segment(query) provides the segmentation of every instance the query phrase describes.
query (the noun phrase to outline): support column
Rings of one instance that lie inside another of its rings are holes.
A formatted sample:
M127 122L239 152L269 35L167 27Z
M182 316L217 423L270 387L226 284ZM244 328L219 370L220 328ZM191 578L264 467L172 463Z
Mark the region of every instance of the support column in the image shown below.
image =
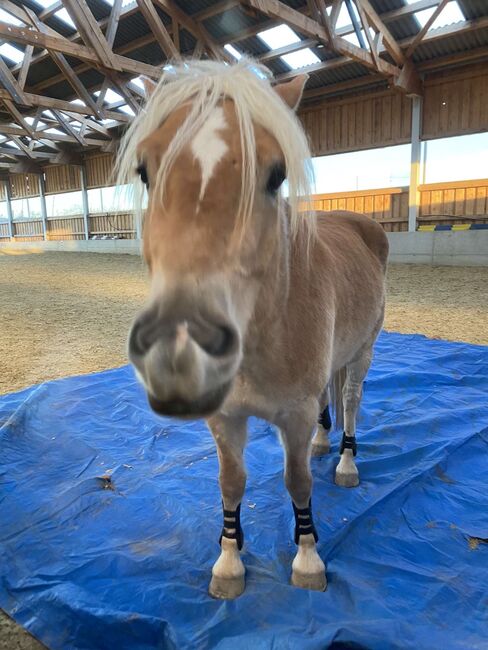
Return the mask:
M418 188L420 177L421 144L420 137L421 127L422 97L414 96L412 100L411 159L410 175L409 198L408 229L409 232L415 232L419 213L420 195Z
M14 238L13 220L13 216L11 202L10 182L8 179L5 183L5 190L6 204L8 224L8 230L10 239L13 240Z
M86 171L83 165L80 168L81 180L82 202L83 206L83 210L84 232L85 240L89 240L90 233L89 230L89 216L88 199L86 181Z
M47 212L45 193L45 182L44 175L42 172L39 176L40 203L41 207L41 212L43 233L43 237L45 241L47 241L48 235Z

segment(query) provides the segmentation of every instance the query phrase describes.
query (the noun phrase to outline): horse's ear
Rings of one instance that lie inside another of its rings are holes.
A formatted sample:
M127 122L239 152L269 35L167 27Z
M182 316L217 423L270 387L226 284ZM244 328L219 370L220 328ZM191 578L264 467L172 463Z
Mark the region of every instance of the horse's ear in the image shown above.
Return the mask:
M157 83L148 77L144 76L140 76L144 87L145 95L146 99L148 100L151 96L153 93L157 85Z
M289 107L293 110L297 109L303 94L304 87L309 77L309 74L300 74L293 78L291 81L280 84L274 87L275 91Z

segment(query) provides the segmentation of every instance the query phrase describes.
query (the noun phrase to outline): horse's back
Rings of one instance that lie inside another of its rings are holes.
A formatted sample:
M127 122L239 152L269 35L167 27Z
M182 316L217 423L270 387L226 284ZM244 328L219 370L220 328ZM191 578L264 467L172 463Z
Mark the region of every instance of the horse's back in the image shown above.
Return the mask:
M338 210L329 212L317 212L317 220L318 236L321 241L336 251L347 251L352 254L361 254L357 247L362 248L362 243L376 257L383 269L386 270L389 246L387 237L383 229L377 222L363 214L347 211Z

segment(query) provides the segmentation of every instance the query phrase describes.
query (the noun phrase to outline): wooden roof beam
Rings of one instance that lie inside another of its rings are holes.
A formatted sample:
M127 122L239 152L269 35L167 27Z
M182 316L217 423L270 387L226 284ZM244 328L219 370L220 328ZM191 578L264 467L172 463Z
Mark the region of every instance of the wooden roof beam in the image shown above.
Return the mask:
M63 3L71 18L76 26L81 37L85 44L90 47L96 52L99 62L105 67L109 64L110 68L121 71L120 64L114 56L112 50L107 41L98 23L95 19L85 0L63 0Z
M364 12L369 23L374 30L381 33L384 46L395 62L397 64L401 66L405 63L406 58L396 40L371 4L369 0L357 0L357 6L360 6Z
M208 53L212 56L218 59L222 59L228 61L232 61L232 58L221 45L217 43L202 24L181 10L177 4L172 0L154 0L157 5L197 39L202 41Z
M164 24L158 14L151 0L136 0L139 8L155 38L164 53L168 59L181 59L180 54L173 42Z
M26 45L32 45L63 53L88 62L93 65L100 66L97 54L92 48L74 43L62 37L55 37L37 32L31 29L27 29L14 26L7 23L0 22L0 37L7 41L11 41ZM138 75L141 74L157 79L160 77L160 68L151 65L118 55L113 55L119 69ZM111 70L111 66L106 62L103 67Z

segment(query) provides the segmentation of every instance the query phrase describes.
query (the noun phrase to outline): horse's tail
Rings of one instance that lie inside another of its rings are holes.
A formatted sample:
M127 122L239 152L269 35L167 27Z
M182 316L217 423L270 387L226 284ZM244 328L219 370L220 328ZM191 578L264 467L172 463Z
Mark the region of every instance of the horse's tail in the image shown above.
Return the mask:
M330 405L332 409L334 417L336 429L342 431L344 426L343 388L346 381L346 367L343 367L334 373L329 385L330 397Z

